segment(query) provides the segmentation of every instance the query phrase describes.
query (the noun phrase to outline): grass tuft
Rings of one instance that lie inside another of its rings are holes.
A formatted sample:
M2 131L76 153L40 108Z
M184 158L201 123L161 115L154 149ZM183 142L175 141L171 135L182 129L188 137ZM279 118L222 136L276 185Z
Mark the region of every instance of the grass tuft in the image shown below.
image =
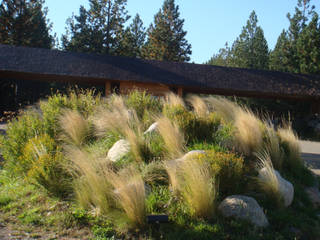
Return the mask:
M171 164L166 164L166 168L168 172L169 177L171 186L179 192L183 197L190 210L191 215L197 217L210 219L214 216L215 204L218 193L215 183L214 177L211 171L208 163L204 161L199 161L195 159L186 159L188 160L179 161L177 165Z
M124 137L125 139L129 141L131 149L136 161L141 162L144 158L146 149L147 149L144 139L143 132L143 125L139 119L135 111L126 107L123 98L118 96L114 96L112 104L109 109L103 109L93 118L93 122L99 136L104 136L108 133L110 133Z
M60 126L63 132L62 137L62 138L66 143L74 145L78 147L82 146L90 135L90 126L88 122L78 111L72 110L66 110L60 118Z
M241 110L236 112L234 125L236 129L234 138L236 146L240 152L247 156L251 156L255 152L259 151L262 145L262 137L261 122L251 111L247 109Z
M283 207L284 205L284 201L279 188L279 182L275 171L273 167L271 159L270 154L268 151L264 150L259 152L255 154L259 161L258 162L257 167L259 170L259 176L257 179L258 186L262 192L266 194L271 201L276 204L277 207Z
M184 135L181 131L176 123L171 122L168 118L164 117L161 117L157 119L158 127L158 131L164 141L165 148L167 152L167 157L172 159L181 157L184 154L185 150L185 142Z
M76 198L81 206L87 209L94 208L99 209L99 212L104 213L108 213L110 205L110 193L111 187L109 183L109 166L105 159L99 159L93 158L85 152L73 147L69 147L67 150L67 156L71 163L67 167L76 179L74 185L74 189L76 196Z
M300 156L300 151L301 153L298 136L294 133L291 126L289 125L288 125L284 127L279 129L278 130L277 132L280 138L281 143L282 143L286 153L285 164L291 169L300 168L303 166L303 162Z
M141 227L145 225L146 210L145 201L145 185L142 177L138 170L132 166L123 169L117 173L113 172L110 172L110 182L114 189L114 196L117 202L125 212L128 218L135 226L139 226Z
M187 100L191 105L192 106L195 113L197 117L202 118L206 118L209 112L208 106L207 105L204 100L200 97L195 95L191 95L189 96L188 96Z

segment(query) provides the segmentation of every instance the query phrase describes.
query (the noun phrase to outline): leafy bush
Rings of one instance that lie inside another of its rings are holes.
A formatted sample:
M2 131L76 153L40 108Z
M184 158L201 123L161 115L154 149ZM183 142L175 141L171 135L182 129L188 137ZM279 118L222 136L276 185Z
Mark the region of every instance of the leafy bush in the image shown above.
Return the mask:
M137 115L141 121L142 120L145 124L151 124L152 122L151 115L150 117L150 112L152 112L152 114L157 114L161 112L162 105L160 100L156 97L150 95L146 93L146 91L141 92L141 91L136 90L131 92L130 93L126 100L126 105L130 108L134 109L136 111Z
M229 194L233 194L238 193L241 189L241 182L243 182L244 161L242 158L238 157L233 153L222 152L218 152L211 150L206 152L206 154L200 154L196 155L197 158L203 161L203 160L209 162L212 170L216 176L219 183L219 192L224 196Z
M59 119L61 115L63 110L68 109L74 110L79 112L86 118L95 112L96 108L103 104L103 102L99 94L95 96L95 90L93 89L81 90L83 89L70 89L67 94L57 93L49 97L47 101L40 101L40 108L42 112L44 124L46 128L46 131L51 137L58 136L60 128L59 127Z
M163 110L163 114L167 117L173 121L177 123L180 128L184 133L187 141L189 142L200 141L204 141L211 142L214 140L214 136L220 125L220 118L214 113L208 114L208 116L204 118L202 117L198 117L193 113L189 111L184 107L180 105L176 106L172 106L166 105Z
M29 180L42 186L51 193L52 193L58 196L64 196L71 191L70 179L70 175L65 171L63 164L66 163L60 147L56 146L55 142L48 134L44 134L31 139L30 139L26 145L22 155L19 159L19 163L22 171L27 172L27 176Z
M25 112L15 120L14 120L8 124L7 131L7 137L2 138L0 148L1 146L1 150L4 160L5 158L5 166L14 173L21 173L22 168L18 165L21 163L17 160L22 157L25 146L30 138L40 135L45 132L43 122L38 112L30 110Z

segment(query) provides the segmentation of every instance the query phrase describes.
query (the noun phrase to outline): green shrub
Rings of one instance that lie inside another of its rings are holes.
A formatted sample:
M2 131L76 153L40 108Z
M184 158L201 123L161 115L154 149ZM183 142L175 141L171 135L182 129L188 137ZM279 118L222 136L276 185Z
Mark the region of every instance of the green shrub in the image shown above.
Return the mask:
M173 121L177 123L180 128L184 133L188 143L196 141L204 141L211 142L214 140L214 136L217 131L220 124L220 118L214 113L209 114L206 118L198 117L193 113L189 111L184 107L180 105L176 106L172 106L166 105L163 110L163 114L167 117Z
M126 105L130 108L134 109L138 115L139 119L144 121L144 123L148 123L151 124L152 118L151 120L150 111L154 114L160 113L161 111L162 105L159 99L146 93L146 91L141 92L141 91L136 90L131 92L130 93L126 100Z
M51 136L57 136L59 132L59 119L64 109L69 109L79 111L86 119L89 115L93 114L98 106L102 105L103 102L100 95L95 96L95 89L89 89L85 90L81 89L76 89L74 90L69 90L68 94L57 93L49 97L47 101L41 101L40 104L41 112L42 110L44 124L46 128L46 132Z
M210 151L206 151L206 154L199 154L195 156L201 160L208 161L211 166L212 170L218 179L219 183L219 192L224 196L231 194L235 194L240 191L243 174L244 160L232 153L222 152L217 152L212 150Z
M60 147L56 146L55 142L48 134L44 134L37 137L30 139L26 145L23 154L19 159L21 170L27 172L27 176L29 180L33 182L42 186L51 193L58 196L63 196L69 192L70 192L70 178L63 165L65 160Z
M23 154L24 149L29 139L39 135L44 132L44 127L43 122L40 116L36 111L31 110L25 112L15 120L11 121L8 125L7 132L7 136L1 139L1 146L0 144L2 154L5 161L5 166L14 173L19 167L19 161L17 161Z

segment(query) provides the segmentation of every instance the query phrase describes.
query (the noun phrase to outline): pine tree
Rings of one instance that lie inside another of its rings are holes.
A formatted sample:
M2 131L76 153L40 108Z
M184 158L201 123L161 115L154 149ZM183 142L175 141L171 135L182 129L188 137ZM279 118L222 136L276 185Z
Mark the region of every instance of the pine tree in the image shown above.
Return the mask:
M231 60L232 62L231 50L227 43L226 43L224 48L219 49L219 51L216 55L215 53L207 63L206 61L206 64L218 66L232 66Z
M320 34L319 17L317 13L314 13L312 19L306 27L302 31L297 41L297 46L299 61L299 72L301 73L320 74Z
M47 24L48 22L47 17L47 9L44 9L43 6L45 2L44 0L3 0L0 5L0 43L5 44L21 46L25 46L45 48L51 48L54 44L54 37L50 33L51 28L51 24Z
M233 44L231 49L232 55L232 61L231 65L238 67L256 69L267 69L269 62L269 54L268 45L261 27L257 25L258 21L255 11L253 11L250 15L249 19L245 27L244 26L240 35Z
M287 64L288 59L287 58L287 57L289 53L285 52L288 51L289 40L287 34L287 33L284 29L278 38L274 49L270 54L270 62L269 66L270 70L274 70L286 72L288 71Z
M319 64L320 56L320 42L319 35L320 37L319 16L315 11L315 7L310 5L310 0L299 0L293 16L289 14L287 16L290 23L289 28L280 35L276 46L271 55L271 60L270 67L272 70L276 70L297 73L320 73L320 68Z
M115 55L119 46L119 40L123 35L124 29L124 25L130 17L127 15L126 6L127 0L89 0L90 6L89 10L87 10L82 6L80 7L79 16L73 16L67 23L67 30L66 34L62 36L62 44L64 49L72 51L97 53L104 54L111 54Z
M165 0L162 7L156 15L155 15L153 24L151 24L148 30L148 39L146 45L143 49L143 54L146 59L151 59L182 62L190 60L191 50L191 45L187 42L186 37L187 32L183 30L184 19L180 19L179 6L176 6L174 0Z
M140 14L137 14L130 25L123 33L123 35L119 41L119 46L116 52L117 54L118 55L141 58L142 56L142 49L145 43L146 35L145 26L144 28L143 23L139 15Z

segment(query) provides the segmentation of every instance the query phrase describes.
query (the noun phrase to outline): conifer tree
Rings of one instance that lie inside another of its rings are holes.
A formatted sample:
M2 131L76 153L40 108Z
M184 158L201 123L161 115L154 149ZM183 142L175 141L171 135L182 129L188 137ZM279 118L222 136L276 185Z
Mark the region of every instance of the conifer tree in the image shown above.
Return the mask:
M113 54L115 55L119 46L119 40L123 34L124 29L124 25L130 17L129 17L125 8L126 6L127 0L89 0L90 7L88 11L82 6L80 7L79 16L74 16L67 21L67 30L66 34L62 36L62 45L65 50L94 53L107 54Z
M233 44L231 52L232 52L232 66L245 68L258 69L268 69L269 55L268 45L261 27L257 25L258 21L255 11L253 11L250 15L249 19L245 27L244 26L240 35Z
M141 58L142 56L142 49L145 43L146 35L146 31L142 21L138 13L133 20L129 27L126 28L121 37L119 40L119 46L116 52L117 54L118 55Z
M148 39L146 45L143 49L143 54L146 59L151 59L182 62L190 60L191 50L191 46L186 39L187 32L183 30L184 19L180 19L179 6L176 6L174 0L165 0L162 7L159 11L154 17L154 23L150 25L147 35L148 35Z
M45 48L51 48L54 44L54 37L50 33L51 28L51 24L48 24L47 15L47 9L43 8L45 1L43 0L2 0L0 7L0 44L6 44L20 46L25 46Z
M287 16L290 23L288 30L284 31L283 32L278 39L275 49L272 51L271 56L270 69L282 71L297 73L320 73L320 67L319 63L320 57L320 42L319 35L320 37L319 16L315 11L315 7L310 5L310 0L299 0L293 16L289 14Z

